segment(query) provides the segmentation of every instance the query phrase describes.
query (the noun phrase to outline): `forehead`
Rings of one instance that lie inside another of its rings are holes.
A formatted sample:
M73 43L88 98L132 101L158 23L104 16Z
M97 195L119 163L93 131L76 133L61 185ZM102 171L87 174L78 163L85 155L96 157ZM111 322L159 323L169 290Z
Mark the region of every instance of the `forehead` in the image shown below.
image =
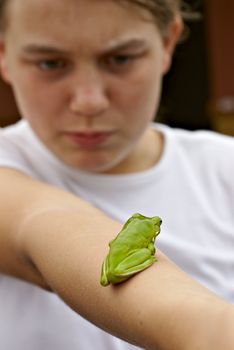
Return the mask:
M66 43L68 46L76 44L80 42L84 43L88 46L90 41L95 42L99 46L112 40L124 39L128 39L128 36L135 36L150 32L154 32L156 28L148 11L139 8L127 1L122 2L113 0L15 0L11 0L8 10L8 33L14 33L15 38L14 42L42 40Z
M9 0L8 12L7 11L10 24L12 25L16 20L18 24L26 26L28 24L38 26L41 28L46 24L56 25L67 25L66 29L69 30L70 25L77 23L77 25L82 25L86 23L88 26L92 27L92 23L94 24L105 18L105 22L109 22L109 26L114 21L124 22L127 18L129 24L133 21L139 21L152 19L150 12L127 0L48 0Z

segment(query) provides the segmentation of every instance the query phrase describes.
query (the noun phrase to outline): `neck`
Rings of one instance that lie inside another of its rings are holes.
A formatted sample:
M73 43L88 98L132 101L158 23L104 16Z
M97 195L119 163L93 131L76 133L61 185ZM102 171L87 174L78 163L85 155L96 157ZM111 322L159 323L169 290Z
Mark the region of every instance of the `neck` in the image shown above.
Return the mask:
M143 135L137 146L134 149L124 160L115 167L106 173L109 174L124 174L140 172L147 170L156 165L161 157L164 145L164 139L162 133L153 129L148 128Z

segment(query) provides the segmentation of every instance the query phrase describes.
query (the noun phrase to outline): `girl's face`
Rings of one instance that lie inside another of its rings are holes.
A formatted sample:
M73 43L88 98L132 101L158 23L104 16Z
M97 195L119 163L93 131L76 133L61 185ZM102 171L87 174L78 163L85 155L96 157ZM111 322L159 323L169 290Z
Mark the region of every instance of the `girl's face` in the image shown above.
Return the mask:
M9 23L1 43L0 52L2 75L12 86L20 110L42 142L56 155L66 163L83 170L109 172L113 172L132 157L140 162L143 148L147 148L148 123L153 119L159 100L162 76L168 68L172 50L180 31L180 22L175 20L169 29L167 37L163 38L152 21L149 13L130 4L124 6L112 0L11 0L8 13Z

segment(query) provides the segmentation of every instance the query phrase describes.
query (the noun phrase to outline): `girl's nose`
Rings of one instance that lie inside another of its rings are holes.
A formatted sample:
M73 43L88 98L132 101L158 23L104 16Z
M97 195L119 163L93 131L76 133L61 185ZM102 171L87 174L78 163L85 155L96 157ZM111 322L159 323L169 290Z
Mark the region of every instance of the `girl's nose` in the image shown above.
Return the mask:
M85 117L94 117L102 114L108 109L109 103L108 97L103 83L98 79L94 77L86 76L83 73L83 79L78 79L75 84L72 95L70 103L70 110L78 115Z

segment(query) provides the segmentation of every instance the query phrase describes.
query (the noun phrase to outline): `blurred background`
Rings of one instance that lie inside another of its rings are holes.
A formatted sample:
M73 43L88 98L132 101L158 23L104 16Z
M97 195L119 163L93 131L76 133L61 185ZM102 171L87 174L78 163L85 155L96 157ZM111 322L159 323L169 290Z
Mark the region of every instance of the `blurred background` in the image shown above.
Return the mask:
M182 10L184 15L185 27L183 36L176 50L171 70L165 77L164 82L164 86L159 116L160 121L175 127L180 127L192 130L197 129L209 129L218 131L225 134L234 135L234 26L234 0L185 0Z
M214 130L226 134L234 136L234 18L234 0L184 0L183 11L185 22L185 29L183 35L175 53L170 72L165 76L163 84L163 92L157 120L173 127L185 128L190 130L203 129ZM13 123L18 120L19 114L13 96L11 89L0 78L0 127Z

